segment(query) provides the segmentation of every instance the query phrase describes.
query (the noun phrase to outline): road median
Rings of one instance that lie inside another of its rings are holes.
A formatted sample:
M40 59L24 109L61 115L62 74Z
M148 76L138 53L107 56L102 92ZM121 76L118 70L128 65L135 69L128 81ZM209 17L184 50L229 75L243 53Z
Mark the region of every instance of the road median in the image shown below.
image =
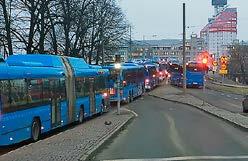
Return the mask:
M242 115L238 113L232 113L232 112L221 109L206 102L189 94L184 95L181 90L171 86L166 86L159 88L149 93L149 95L154 97L178 103L180 103L191 106L195 107L203 111L215 116L231 123L239 127L246 129L248 129L248 117Z

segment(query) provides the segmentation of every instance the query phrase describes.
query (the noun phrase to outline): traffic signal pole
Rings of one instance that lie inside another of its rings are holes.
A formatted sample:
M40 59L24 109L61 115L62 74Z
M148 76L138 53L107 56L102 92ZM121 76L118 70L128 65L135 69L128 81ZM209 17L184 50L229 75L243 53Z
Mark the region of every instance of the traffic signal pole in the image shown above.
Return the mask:
M186 82L187 84L186 71L186 15L185 11L186 11L185 7L185 3L183 3L183 90L185 95L186 93L187 86Z
M206 76L207 72L205 68L204 73L204 75L203 80L204 78L203 83L203 92L205 98L206 96L205 97L206 93ZM202 106L205 106L205 99L204 97Z
M117 95L118 99L117 104L117 114L120 115L121 100L120 85L121 87L121 70L119 70L118 73L117 88Z

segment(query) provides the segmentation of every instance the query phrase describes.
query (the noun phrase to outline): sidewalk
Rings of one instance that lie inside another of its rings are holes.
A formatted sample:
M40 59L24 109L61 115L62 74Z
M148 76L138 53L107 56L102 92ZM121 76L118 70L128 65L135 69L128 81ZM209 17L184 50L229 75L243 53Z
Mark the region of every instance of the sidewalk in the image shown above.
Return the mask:
M28 145L15 150L1 156L0 155L0 160L9 161L50 161L54 160L65 161L86 160L89 155L93 152L123 126L133 117L133 113L123 107L121 110L121 115L117 115L115 111L111 111L101 116L88 121L82 124L45 139ZM111 121L112 125L105 125L105 121Z
M149 93L151 94L148 95L152 96L166 100L184 104L188 105L193 106L208 113L218 117L222 119L232 123L238 126L243 128L248 129L248 117L242 115L238 113L233 113L219 108L211 105L205 102L203 106L203 100L201 100L193 96L188 94L184 95L181 90L178 89L169 85L168 85L157 89Z

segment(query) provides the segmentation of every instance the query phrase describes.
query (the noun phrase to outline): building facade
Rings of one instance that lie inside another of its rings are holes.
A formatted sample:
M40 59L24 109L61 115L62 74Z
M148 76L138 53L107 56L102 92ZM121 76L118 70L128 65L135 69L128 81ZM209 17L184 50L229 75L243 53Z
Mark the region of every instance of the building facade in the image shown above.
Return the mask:
M216 59L220 58L223 55L228 55L228 46L232 45L232 44L237 38L237 8L223 8L222 11L217 12L213 17L209 19L209 23L202 29L200 33L200 37L204 40L204 48L212 54L213 54Z

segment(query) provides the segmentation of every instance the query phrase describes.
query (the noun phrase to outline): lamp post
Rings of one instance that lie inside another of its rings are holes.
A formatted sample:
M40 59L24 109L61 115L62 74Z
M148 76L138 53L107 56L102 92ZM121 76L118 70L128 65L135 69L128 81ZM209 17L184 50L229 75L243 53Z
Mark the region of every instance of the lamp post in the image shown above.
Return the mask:
M185 3L183 3L183 91L185 95L186 93L187 85L186 70L186 10Z
M120 111L121 99L120 93L121 79L121 64L119 63L115 63L115 65L114 66L117 72L117 100L118 98L117 105L117 114L120 115Z

